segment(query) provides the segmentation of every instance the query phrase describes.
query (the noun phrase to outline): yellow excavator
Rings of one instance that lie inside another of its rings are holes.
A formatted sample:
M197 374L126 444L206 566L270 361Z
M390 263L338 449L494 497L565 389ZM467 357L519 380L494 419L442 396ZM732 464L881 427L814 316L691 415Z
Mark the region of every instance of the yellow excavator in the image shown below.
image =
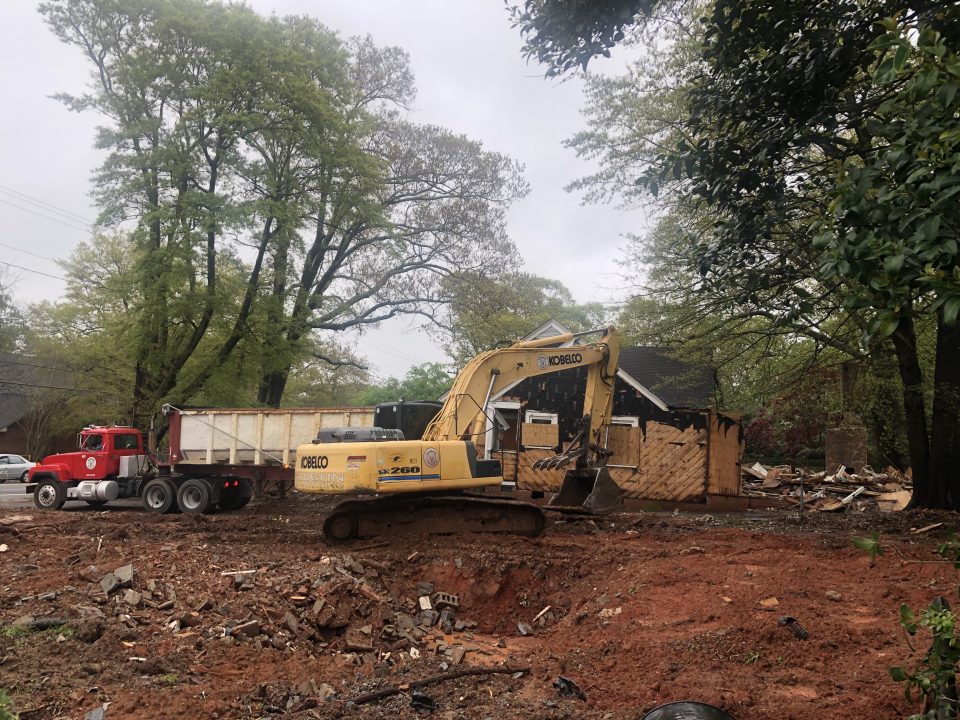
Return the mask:
M583 413L577 433L563 453L538 461L536 468L569 468L551 506L565 512L600 514L609 512L622 502L622 493L605 466L610 453L602 444L603 429L610 421L619 350L619 334L614 327L520 342L477 355L458 374L441 409L418 440L406 440L400 431L380 428L335 428L322 430L314 442L297 447L294 485L299 492L344 495L376 495L371 499L353 499L336 505L323 524L326 536L334 540L414 533L498 532L538 535L546 524L543 511L534 504L468 494L464 491L500 486L503 481L499 460L478 460L474 438L485 432L492 397L519 380L576 367L588 367ZM575 338L602 332L597 342L564 346Z

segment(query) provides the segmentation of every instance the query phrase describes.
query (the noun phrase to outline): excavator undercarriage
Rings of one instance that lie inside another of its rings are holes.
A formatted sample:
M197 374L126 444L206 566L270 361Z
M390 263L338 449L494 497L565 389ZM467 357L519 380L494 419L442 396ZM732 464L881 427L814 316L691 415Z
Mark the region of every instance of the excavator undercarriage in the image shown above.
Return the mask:
M545 516L541 508L531 504L505 499L486 498L463 494L441 495L407 494L345 501L334 507L324 523L324 533L327 538L337 541L359 538L410 536L430 534L483 533L501 533L531 536L539 535L545 527Z

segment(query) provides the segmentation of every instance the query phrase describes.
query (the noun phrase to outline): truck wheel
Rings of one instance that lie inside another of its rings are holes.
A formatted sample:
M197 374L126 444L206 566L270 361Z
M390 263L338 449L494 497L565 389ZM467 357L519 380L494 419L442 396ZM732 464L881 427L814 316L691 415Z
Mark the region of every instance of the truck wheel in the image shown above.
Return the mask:
M168 480L158 478L149 481L144 487L141 493L143 506L148 512L162 514L171 512L176 507L176 498L177 494L172 484Z
M252 488L247 480L241 479L239 485L221 489L221 495L217 506L224 511L234 511L242 508L249 503L252 496Z
M204 480L199 478L192 478L181 485L177 495L177 502L183 512L193 514L208 513L213 510L210 485Z
M49 478L45 478L39 481L34 491L34 503L37 508L43 510L59 510L63 505L66 499L66 491L62 483Z

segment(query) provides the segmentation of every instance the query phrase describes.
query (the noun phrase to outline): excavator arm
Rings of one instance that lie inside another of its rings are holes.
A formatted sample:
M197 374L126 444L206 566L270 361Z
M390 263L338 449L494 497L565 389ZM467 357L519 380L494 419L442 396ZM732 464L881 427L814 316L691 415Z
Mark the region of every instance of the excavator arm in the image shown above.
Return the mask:
M619 353L619 333L612 327L602 330L604 336L597 342L578 346L558 347L578 336L599 332L571 333L530 341L518 342L508 347L488 351L473 358L457 376L443 406L424 432L423 440L469 440L484 430L475 428L477 421L487 416L490 399L520 380L575 367L588 367L587 386L584 401L584 416L591 418L591 440L599 443L602 426L608 423L612 410L613 388Z
M583 345L560 347L578 336L601 332L597 330L576 334L571 333L530 341L518 342L508 347L489 351L473 358L458 375L441 410L425 431L424 441L471 440L486 429L480 421L488 416L490 399L520 380L573 367L587 367L588 371L582 416L578 433L562 454L539 460L534 467L552 469L575 465L565 475L561 488L551 504L560 506L582 508L592 513L608 512L621 502L622 493L605 468L610 453L602 444L602 434L612 415L613 393L619 355L619 334L614 327L607 327L599 341Z

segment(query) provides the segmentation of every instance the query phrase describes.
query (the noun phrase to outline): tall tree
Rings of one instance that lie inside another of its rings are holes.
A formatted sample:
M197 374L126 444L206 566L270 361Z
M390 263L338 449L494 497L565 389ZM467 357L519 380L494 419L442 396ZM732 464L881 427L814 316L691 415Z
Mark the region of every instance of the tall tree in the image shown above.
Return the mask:
M664 156L659 170L648 178L651 187L667 178L681 179L686 196L709 207L717 219L696 253L704 286L739 286L746 299L769 284L767 274L789 265L791 258L804 257L811 275L872 317L864 339L891 337L900 366L907 433L915 481L914 504L930 507L960 507L960 431L956 368L960 363L956 315L959 285L953 275L957 262L957 224L948 198L958 180L951 139L960 129L955 110L958 6L918 8L898 2L734 1L717 4L706 28L705 70L696 80L691 114L685 123L686 137ZM936 312L939 323L929 430L916 332L917 313ZM809 288L799 283L790 300L800 318L810 311Z
M12 353L19 349L23 340L25 328L25 322L22 314L9 291L5 272L0 271L0 353Z
M956 77L960 11L955 3L906 3L899 0L852 2L725 0L715 3L703 27L702 46L689 87L689 108L660 157L628 152L627 157L654 165L642 183L653 195L666 189L681 205L707 219L684 254L697 272L693 284L706 298L732 297L739 312L773 308L779 326L815 329L826 344L836 343L836 320L845 315L863 326L862 338L869 349L892 343L899 367L915 483L914 504L935 507L960 507L957 366L957 229L949 199L955 191ZM527 51L547 61L556 73L571 69L571 52L591 57L616 42L608 32L591 45L595 26L577 21L577 11L562 13L562 3L529 1L522 28L527 35ZM627 1L596 6L606 29L649 26L653 11L679 3L645 3L641 8ZM936 317L936 362L932 380L925 378L917 330L926 313ZM934 386L932 409L924 401L925 384Z
M136 323L133 415L139 422L164 400L180 402L196 396L245 340L260 342L259 401L279 404L292 366L310 353L315 334L379 322L400 312L423 312L437 301L437 277L452 269L480 267L514 251L502 228L505 208L525 190L515 163L443 130L406 122L402 112L414 93L405 53L376 47L368 39L347 43L310 18L263 19L244 6L199 0L53 0L40 6L49 24L62 40L80 48L96 69L90 94L63 98L72 108L96 110L106 121L97 141L111 152L96 181L105 223L135 224L140 295L129 316ZM246 283L238 303L223 286L222 263L233 254L247 263ZM229 309L232 330L219 337L217 348L186 373L217 317Z
M500 272L492 275L472 272L459 273L446 278L444 290L450 301L435 328L435 334L440 338L455 365L460 366L479 353L514 341L552 319L575 331L600 327L607 320L607 310L599 303L578 304L568 288L558 281L523 272Z
M404 400L436 400L451 387L454 378L441 363L425 363L410 368L402 381L392 377L381 383L369 385L356 395L355 401L357 405L366 406L384 402Z

